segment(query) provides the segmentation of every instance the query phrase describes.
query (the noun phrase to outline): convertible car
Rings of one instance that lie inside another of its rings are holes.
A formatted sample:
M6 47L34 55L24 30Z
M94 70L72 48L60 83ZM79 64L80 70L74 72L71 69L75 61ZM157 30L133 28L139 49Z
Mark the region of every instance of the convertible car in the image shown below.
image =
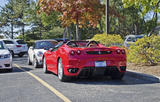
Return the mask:
M58 77L60 81L69 81L67 80L71 78L69 77L86 77L97 76L102 75L111 76L112 79L122 79L126 71L126 55L125 50L115 46L111 47L106 47L101 44L100 44L95 41L69 41L67 42L59 42L54 48L50 48L49 50L44 53L43 60L43 70L46 74L49 71L54 73L59 76Z

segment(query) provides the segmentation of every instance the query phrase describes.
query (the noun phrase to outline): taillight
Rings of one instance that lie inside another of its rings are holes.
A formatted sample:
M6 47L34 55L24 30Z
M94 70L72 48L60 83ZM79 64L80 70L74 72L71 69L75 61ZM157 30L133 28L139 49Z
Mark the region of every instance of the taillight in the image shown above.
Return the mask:
M125 54L125 50L121 50L119 49L115 51L117 52L115 53L120 54Z
M76 54L74 53L76 52L72 50L70 53L72 55Z
M79 51L78 49L77 54L80 55L81 53L80 49Z
M125 50L122 50L122 54L125 54Z
M76 55L74 54L80 55L81 53L81 51L79 50L75 51L73 50L69 53L72 55Z
M16 45L16 47L22 47L22 45Z
M120 54L121 52L121 50L119 49L115 51L117 52L115 53Z

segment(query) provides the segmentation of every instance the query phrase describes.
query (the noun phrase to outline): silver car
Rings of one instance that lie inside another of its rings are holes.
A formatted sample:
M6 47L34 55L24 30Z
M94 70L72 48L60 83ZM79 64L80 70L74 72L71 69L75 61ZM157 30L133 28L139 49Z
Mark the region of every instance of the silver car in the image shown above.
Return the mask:
M130 45L134 44L137 40L143 38L145 36L143 35L130 35L126 36L124 43L124 46L129 48L130 46Z
M1 39L0 42L0 69L7 69L8 71L12 71L13 67L12 69L12 57L9 50L8 49L5 45L3 41Z

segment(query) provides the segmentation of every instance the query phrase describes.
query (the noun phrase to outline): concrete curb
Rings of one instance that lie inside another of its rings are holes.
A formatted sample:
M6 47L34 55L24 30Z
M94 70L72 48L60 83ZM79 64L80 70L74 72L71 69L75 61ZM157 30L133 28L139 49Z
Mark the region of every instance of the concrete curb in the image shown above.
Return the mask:
M139 72L138 72L131 70L127 70L126 75L131 76L129 77L134 77L135 78L144 80L153 82L158 83L160 83L160 77L159 77L152 75L146 74Z

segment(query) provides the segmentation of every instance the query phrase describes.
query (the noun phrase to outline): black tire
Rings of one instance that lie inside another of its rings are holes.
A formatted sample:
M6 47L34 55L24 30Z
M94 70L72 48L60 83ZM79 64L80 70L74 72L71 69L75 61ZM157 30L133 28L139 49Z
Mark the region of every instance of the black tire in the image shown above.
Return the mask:
M43 71L44 73L48 73L47 66L45 58L43 60Z
M38 68L38 62L36 58L34 58L33 62L34 68Z
M32 65L32 61L31 63L30 58L28 54L28 62L27 60L28 65Z
M119 73L121 72L113 74L112 73L111 78L114 80L122 80L124 76L125 73Z
M64 71L62 62L61 57L58 61L58 76L59 80L63 82L68 81L68 78L64 75Z
M15 52L11 51L10 52L12 56L13 57L14 57L14 53Z
M9 69L8 68L8 72L12 72L13 70L13 68Z

